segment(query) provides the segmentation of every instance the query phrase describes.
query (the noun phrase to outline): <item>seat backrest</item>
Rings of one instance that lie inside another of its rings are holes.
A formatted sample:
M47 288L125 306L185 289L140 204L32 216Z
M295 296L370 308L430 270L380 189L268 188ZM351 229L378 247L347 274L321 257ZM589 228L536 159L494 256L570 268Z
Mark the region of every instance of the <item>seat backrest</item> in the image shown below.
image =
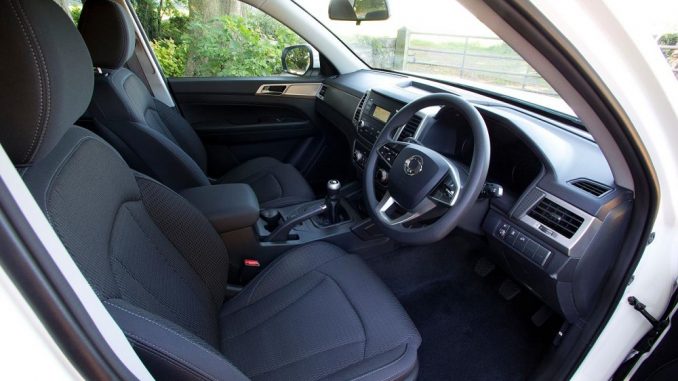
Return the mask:
M124 67L134 52L135 42L135 33L132 21L121 5L109 0L88 0L84 5L78 23L78 28L86 43L96 68L94 93L89 112L94 121L96 132L108 141L120 152L131 167L157 179L166 185L176 190L194 186L208 185L209 181L206 175L206 153L200 139L187 121L173 108L169 107L152 96L142 81L132 72Z
M152 179L133 171L110 145L91 132L72 125L87 108L93 85L91 61L83 41L70 20L57 4L49 0L0 0L0 33L4 40L0 47L0 142L20 171L24 180L77 265L108 310L121 327L152 374L159 377L206 379L245 377L216 350L219 346L218 312L225 298L228 268L228 257L223 243L206 218L176 193Z

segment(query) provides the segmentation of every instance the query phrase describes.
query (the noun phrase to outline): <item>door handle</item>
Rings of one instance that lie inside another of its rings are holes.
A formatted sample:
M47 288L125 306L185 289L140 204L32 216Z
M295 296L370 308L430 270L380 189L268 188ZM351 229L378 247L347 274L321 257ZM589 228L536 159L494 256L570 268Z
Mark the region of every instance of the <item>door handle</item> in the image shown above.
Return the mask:
M289 85L262 85L258 90L256 94L265 95L283 95L286 90L287 90L288 86Z

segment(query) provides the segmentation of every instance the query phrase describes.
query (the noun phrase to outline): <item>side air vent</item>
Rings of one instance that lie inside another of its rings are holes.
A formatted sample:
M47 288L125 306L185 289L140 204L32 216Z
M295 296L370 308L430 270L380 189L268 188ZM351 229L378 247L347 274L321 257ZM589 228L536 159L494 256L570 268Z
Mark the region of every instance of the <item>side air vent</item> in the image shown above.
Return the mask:
M323 85L322 85L317 95L318 98L322 100L324 100L325 94L327 90L327 86Z
M407 124L403 128L398 138L399 141L404 141L408 138L414 137L421 123L422 119L419 115L413 115L410 119Z
M580 189L597 197L600 197L612 190L610 187L593 181L588 179L577 179L570 181L570 184Z
M577 231L584 221L584 219L547 198L543 198L527 213L530 217L567 238L571 238Z
M357 125L366 99L368 94L366 92L361 99L355 111L353 119L354 125Z

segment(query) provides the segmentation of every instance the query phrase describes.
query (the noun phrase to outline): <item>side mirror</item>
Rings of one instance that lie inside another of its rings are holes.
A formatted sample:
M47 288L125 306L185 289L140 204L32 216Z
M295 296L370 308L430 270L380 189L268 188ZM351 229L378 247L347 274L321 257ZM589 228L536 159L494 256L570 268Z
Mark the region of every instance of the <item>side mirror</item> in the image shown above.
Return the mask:
M362 21L372 21L385 20L389 18L388 6L386 0L331 0L329 6L328 14L330 19L334 20L351 21L355 21L358 25Z
M284 48L282 52L282 63L283 71L287 73L299 76L305 75L313 66L313 53L311 49L308 45L295 45Z

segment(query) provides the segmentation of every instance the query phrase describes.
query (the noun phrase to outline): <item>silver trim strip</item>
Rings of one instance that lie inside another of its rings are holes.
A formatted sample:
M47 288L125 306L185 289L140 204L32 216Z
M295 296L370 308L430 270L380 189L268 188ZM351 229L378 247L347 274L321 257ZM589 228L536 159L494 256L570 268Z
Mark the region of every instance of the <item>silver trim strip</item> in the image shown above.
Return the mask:
M536 189L543 194L536 201L529 205L519 217L519 220L530 226L542 236L554 241L559 244L568 249L568 253L580 240L588 231L595 219L593 216L539 188ZM527 215L544 197L573 213L583 218L582 224L572 237L568 238L556 232L547 226ZM544 227L547 231L543 231Z
M316 97L322 85L321 83L294 83L290 84L264 84L260 86L255 94L257 95L282 96L312 98ZM269 89L272 87L284 87L283 91L273 91Z

